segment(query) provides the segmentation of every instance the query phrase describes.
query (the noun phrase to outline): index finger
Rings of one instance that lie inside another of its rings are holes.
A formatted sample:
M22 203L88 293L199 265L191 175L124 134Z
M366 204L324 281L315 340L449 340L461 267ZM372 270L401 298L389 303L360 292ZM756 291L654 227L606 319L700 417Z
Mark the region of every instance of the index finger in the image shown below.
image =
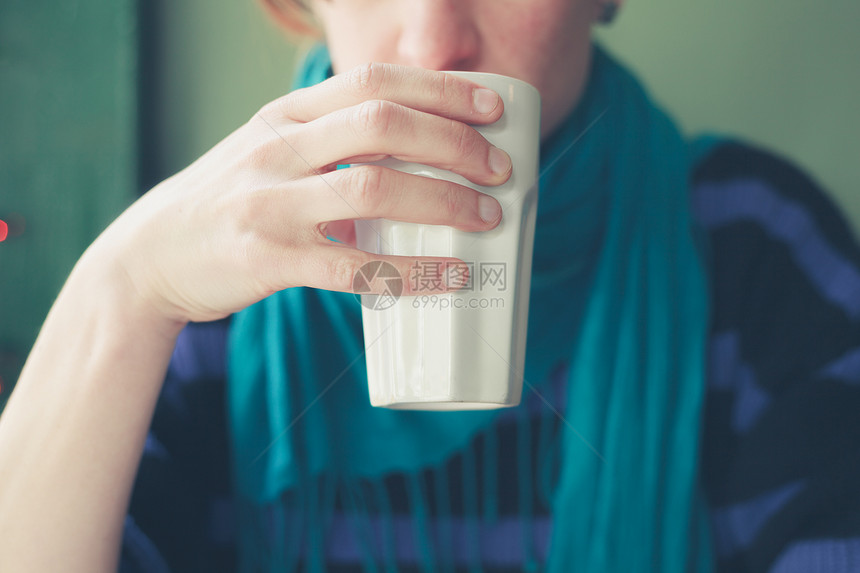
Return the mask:
M382 63L366 63L342 74L338 74L316 85L294 91L268 104L279 114L297 122L309 122L340 109L352 106L368 100L387 100L418 110L473 124L493 123L503 114L503 102L497 93L468 80L443 72L421 68Z

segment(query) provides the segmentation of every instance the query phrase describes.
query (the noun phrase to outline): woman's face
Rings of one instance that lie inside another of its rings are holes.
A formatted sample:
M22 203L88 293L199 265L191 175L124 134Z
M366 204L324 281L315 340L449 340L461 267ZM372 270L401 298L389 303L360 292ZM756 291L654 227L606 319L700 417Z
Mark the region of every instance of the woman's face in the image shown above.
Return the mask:
M459 70L491 72L519 78L537 87L542 96L542 136L549 134L573 108L578 101L584 84L590 59L590 29L599 14L599 0L314 0L312 6L323 29L332 59L334 73L339 73L365 62L374 61L416 66L438 70Z

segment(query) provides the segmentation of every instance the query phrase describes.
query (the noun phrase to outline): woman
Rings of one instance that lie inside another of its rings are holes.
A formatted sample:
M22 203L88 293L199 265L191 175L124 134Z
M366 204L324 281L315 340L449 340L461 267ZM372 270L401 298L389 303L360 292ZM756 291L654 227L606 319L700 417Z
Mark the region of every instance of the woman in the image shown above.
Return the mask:
M858 398L856 354L860 255L844 224L811 182L786 163L742 144L712 139L689 146L625 71L590 41L590 26L612 18L620 0L430 0L365 2L317 0L310 7L324 31L328 50L314 51L298 80L306 86L271 103L192 165L158 185L114 222L80 259L51 311L0 422L0 557L5 570L100 571L122 568L209 570L230 563L211 542L213 498L227 490L226 467L214 476L230 442L242 570L286 570L300 562L310 570L419 569L638 571L745 571L840 570L837 557L853 550L858 521L857 464L848 447L859 432L851 421ZM506 413L431 414L372 410L361 393L360 330L350 284L361 264L383 258L409 277L409 268L438 258L377 257L354 249L353 219L381 217L483 231L500 224L496 200L462 186L367 167L333 168L389 155L447 168L482 186L502 184L511 174L509 159L468 126L494 122L503 112L497 98L472 84L437 72L446 69L491 70L535 84L542 94L542 175L526 377L534 388L521 408ZM229 436L217 436L218 392L226 393ZM295 9L271 2L270 13L292 26ZM145 452L130 512L129 500L141 453Z

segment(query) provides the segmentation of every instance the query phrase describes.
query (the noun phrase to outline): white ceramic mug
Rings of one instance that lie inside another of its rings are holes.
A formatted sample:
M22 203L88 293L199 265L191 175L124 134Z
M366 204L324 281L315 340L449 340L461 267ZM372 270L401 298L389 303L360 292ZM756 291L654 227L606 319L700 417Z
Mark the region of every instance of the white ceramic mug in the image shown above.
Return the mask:
M537 207L540 121L540 94L534 87L520 80L495 74L471 72L449 72L495 91L503 98L504 115L491 125L474 126L490 143L506 151L512 158L513 168L511 177L503 186L481 187L450 171L389 158L374 163L416 175L454 181L495 197L503 208L502 220L496 228L482 232L464 232L445 225L425 225L380 219L356 221L357 248L368 252L390 255L458 257L469 265L470 281L457 291L434 295L396 296L362 295L362 314L371 405L402 409L441 410L487 409L519 405L522 392L532 255ZM430 265L401 280L439 280L446 270ZM372 273L384 272L384 268L373 267Z

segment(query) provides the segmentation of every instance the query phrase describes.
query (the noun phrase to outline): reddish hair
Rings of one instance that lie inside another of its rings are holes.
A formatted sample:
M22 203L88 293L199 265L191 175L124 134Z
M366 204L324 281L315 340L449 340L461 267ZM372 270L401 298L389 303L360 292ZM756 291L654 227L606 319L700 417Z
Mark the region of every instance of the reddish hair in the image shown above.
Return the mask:
M304 0L258 0L268 15L274 19L277 23L290 32L301 36L319 38L323 34Z

